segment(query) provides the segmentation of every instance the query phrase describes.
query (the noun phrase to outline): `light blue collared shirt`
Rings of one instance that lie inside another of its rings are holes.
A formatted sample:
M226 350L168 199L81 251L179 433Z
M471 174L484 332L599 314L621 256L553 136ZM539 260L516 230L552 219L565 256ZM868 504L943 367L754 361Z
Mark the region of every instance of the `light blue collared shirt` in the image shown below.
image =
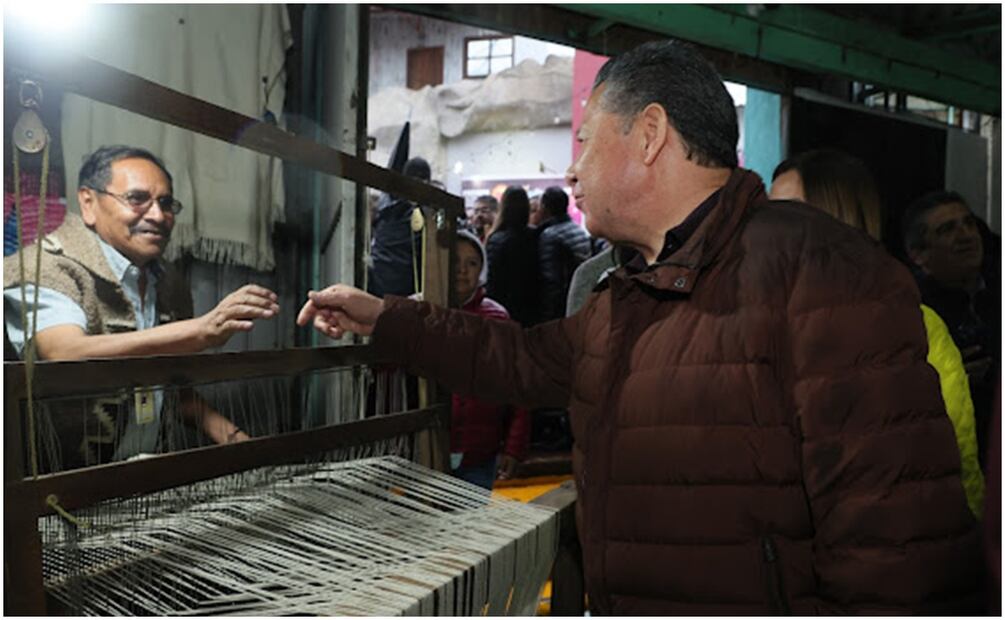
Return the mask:
M118 278L124 294L133 307L138 331L157 326L156 296L157 268L146 268L147 281L142 301L139 286L141 269L95 234L113 274ZM140 424L133 403L129 405L129 419L124 432L117 444L113 458L119 460L155 451L160 428L163 399L163 390L153 391L154 404L153 419ZM86 332L87 328L86 315L80 306L66 295L41 285L38 289L38 332L60 325L76 325ZM35 286L27 283L25 291L28 331L23 328L21 320L21 298L20 287L15 286L4 289L4 315L9 340L19 355L23 357L26 340L26 332L30 331Z

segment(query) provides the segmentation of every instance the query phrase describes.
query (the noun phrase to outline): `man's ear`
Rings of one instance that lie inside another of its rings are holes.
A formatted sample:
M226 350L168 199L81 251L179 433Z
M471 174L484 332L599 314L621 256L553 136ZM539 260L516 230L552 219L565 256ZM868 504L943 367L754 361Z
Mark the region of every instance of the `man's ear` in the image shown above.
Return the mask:
M670 128L669 120L663 107L655 103L651 103L640 113L637 122L641 124L643 143L643 152L645 165L653 164L666 145Z
M96 222L97 216L96 212L98 208L95 192L87 188L82 187L78 189L77 196L82 218L85 224L89 227L94 227Z

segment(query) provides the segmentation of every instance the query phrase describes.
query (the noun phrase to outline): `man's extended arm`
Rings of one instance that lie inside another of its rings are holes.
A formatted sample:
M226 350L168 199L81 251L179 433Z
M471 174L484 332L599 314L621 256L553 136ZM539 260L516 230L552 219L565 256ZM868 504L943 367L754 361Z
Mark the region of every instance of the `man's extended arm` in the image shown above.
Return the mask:
M792 396L802 440L803 477L814 526L814 568L823 613L850 612L871 614L904 613L940 614L959 609L979 582L980 558L976 555L974 521L968 509L960 479L960 459L950 422L944 410L935 372L925 362L925 338L917 291L906 270L881 250L853 243L841 248L840 239L808 244L800 257L789 299L789 340L791 344Z
M257 285L247 285L230 294L208 313L196 318L174 322L144 330L112 334L88 334L78 325L67 324L50 327L36 333L36 341L39 358L44 360L65 361L90 358L147 355L193 353L224 344L235 332L252 330L254 319L272 318L278 311L275 293Z
M380 360L401 364L411 372L435 379L455 393L531 407L544 406L562 407L567 406L572 376L575 344L578 334L578 317L550 322L525 330L512 321L501 321L391 296L381 300L351 287L336 285L319 292L312 291L298 318L300 326L312 322L317 329L330 337L339 338L347 331L374 336L373 345Z
M179 412L185 421L195 427L200 429L217 444L235 443L249 439L248 435L229 419L214 409L193 390L188 390L183 393L179 406Z

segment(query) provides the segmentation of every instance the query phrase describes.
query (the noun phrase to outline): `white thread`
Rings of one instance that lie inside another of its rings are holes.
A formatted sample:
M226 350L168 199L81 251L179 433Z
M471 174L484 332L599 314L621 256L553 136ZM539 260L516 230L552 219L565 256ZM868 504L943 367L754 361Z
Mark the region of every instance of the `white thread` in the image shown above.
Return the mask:
M81 614L148 613L159 615L251 614L376 615L436 613L442 615L525 613L532 609L554 557L557 521L553 511L493 497L486 491L394 456L310 467L268 468L273 481L226 496L227 481L210 481L186 492L201 501L179 508L160 495L145 498L141 506L146 518L131 521L138 509L127 502L104 506L98 534L80 535L74 546L83 555L85 569L73 571L66 551L70 542L46 530L46 586L53 595L71 605L70 584L76 581L82 594ZM247 472L241 484L256 478L254 472Z

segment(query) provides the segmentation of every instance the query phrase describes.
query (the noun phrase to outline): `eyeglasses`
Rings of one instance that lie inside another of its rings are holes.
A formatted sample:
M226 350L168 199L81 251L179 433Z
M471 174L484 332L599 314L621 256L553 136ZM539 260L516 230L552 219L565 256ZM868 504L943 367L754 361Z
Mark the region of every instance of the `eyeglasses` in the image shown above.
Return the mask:
M118 194L91 187L93 191L113 197L129 207L139 215L145 214L152 206L155 201L156 201L161 211L165 214L177 215L183 209L183 205L171 195L165 195L155 198L149 191L143 190L131 190L123 194Z

